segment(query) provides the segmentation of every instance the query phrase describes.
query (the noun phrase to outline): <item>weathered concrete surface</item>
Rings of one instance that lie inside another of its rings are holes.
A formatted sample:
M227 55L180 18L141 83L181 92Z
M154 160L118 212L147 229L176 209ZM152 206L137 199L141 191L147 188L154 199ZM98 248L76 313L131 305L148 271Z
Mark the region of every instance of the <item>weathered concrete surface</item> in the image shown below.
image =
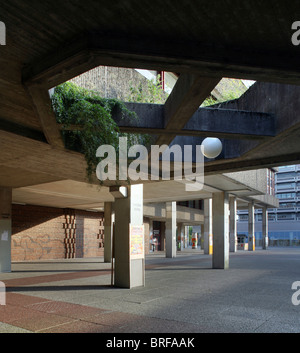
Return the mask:
M243 141L240 145L240 149L242 153L250 151L251 158L263 155L267 156L271 156L275 154L280 155L295 153L299 153L299 139L300 117L299 113L300 109L300 86L292 85L283 85L272 83L256 82L247 92L238 99L217 105L220 108L227 109L246 110L255 112L257 111L275 116L274 124L275 133L276 137L271 140L265 141L261 144L251 141Z
M271 137L275 135L275 117L271 114L247 111L239 111L232 109L206 108L200 108L192 115L190 119L183 127L174 125L173 128L165 129L164 105L160 105L143 103L126 103L127 108L137 114L138 119L130 119L121 115L117 111L113 118L122 130L120 131L156 134L171 134L191 136L216 137L242 139L257 139L261 140L265 137Z
M253 170L241 172L226 173L222 174L226 177L234 180L258 191L263 194L267 193L267 169L259 169L257 170Z

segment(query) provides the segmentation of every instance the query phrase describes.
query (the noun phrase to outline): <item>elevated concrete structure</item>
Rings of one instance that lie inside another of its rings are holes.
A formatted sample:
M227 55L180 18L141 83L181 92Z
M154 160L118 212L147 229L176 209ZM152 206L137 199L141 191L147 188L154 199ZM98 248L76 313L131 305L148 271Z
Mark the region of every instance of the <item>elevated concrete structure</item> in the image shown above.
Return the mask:
M223 152L217 159L205 160L205 177L203 190L187 195L184 183L160 181L144 183L143 202L151 214L151 203L172 203L189 199L212 199L213 229L216 234L213 254L215 267L228 268L228 204L230 197L236 197L237 207L244 202L257 204L261 207L276 207L277 201L271 196L266 196L266 185L259 183L264 174L254 170L300 162L299 130L300 74L298 59L298 48L291 43L291 26L299 12L298 4L247 2L241 3L233 9L225 2L196 3L182 8L181 3L151 1L146 5L134 0L122 4L114 2L105 5L105 17L102 3L87 0L83 9L67 2L57 3L38 2L35 6L16 0L9 0L1 5L1 20L6 24L6 45L1 46L1 60L0 93L3 101L0 107L0 188L12 190L12 202L90 210L103 210L106 203L116 201L115 194L109 189L115 182L106 182L98 189L98 181L95 176L90 187L86 180L86 163L83 155L66 149L50 101L48 90L88 70L101 65L147 69L175 72L179 78L164 106L131 105L142 117L138 126L118 121L122 131L150 133L155 137L156 144L200 145L205 136L216 136L222 138ZM224 76L260 81L251 87L240 99L211 108L198 108ZM130 214L123 211L126 239L122 239L128 251L128 234ZM132 286L128 278L130 260L127 255L125 283L121 285ZM118 205L115 222L120 227L122 206ZM131 198L118 200L116 204L124 203L127 210ZM192 215L179 217L182 223ZM126 181L117 186L130 188ZM155 14L155 27L150 23ZM16 17L22 19L16 27ZM107 227L111 228L111 222L106 222Z
M274 115L275 137L267 141L243 142L234 139L224 143L232 153L226 152L225 158L207 162L206 173L217 173L266 167L299 162L299 152L297 131L299 91L297 86L300 76L297 60L298 47L291 44L292 31L291 27L298 9L297 5L274 4L274 15L269 13L270 4L241 4L228 16L229 7L225 4L206 4L207 11L213 14L214 23L204 14L201 3L182 10L181 6L170 1L164 4L164 11L157 14L155 2L147 5L147 11L133 0L129 5L107 5L105 18L99 15L97 23L88 20L98 13L102 13L102 5L87 1L84 19L77 15L76 9L68 5L48 7L42 3L34 7L11 0L1 7L2 19L8 29L6 45L1 47L1 62L4 67L0 88L4 103L0 109L0 116L3 121L0 137L2 154L0 162L5 171L1 176L0 185L18 187L68 179L85 182L84 159L80 155L64 150L54 115L45 108L50 105L46 91L52 87L99 65L103 65L171 71L184 75L177 83L176 94L177 99L169 98L181 107L178 113L167 119L163 136L178 134L184 128L201 103L222 77L242 78L275 83L259 84L261 101L269 107L265 109L253 95L253 105L240 105L240 110ZM156 27L151 27L145 18L145 13L156 13ZM203 92L193 95L194 84L205 81L207 85L202 85ZM290 104L288 121L281 107L286 106L281 95ZM20 12L25 19L16 29L15 18ZM40 23L35 22L38 17L43 17L43 36L40 36ZM192 100L194 108L189 113L186 109ZM172 13L167 22L162 13ZM249 12L256 19L255 24L249 20ZM172 126L172 119L184 124ZM190 29L190 23L202 23ZM69 19L65 16L70 10L73 14ZM223 133L227 137L230 132L227 128ZM236 28L236 23L242 23L240 30ZM243 131L251 135L255 129L251 128L249 132ZM275 148L278 144L282 145L280 151ZM220 127L214 133L222 133ZM274 94L273 99L266 99ZM135 21L129 19L134 15ZM10 43L21 43L17 46ZM251 91L259 91L254 87ZM60 23L66 24L61 28ZM199 127L204 128L202 122Z

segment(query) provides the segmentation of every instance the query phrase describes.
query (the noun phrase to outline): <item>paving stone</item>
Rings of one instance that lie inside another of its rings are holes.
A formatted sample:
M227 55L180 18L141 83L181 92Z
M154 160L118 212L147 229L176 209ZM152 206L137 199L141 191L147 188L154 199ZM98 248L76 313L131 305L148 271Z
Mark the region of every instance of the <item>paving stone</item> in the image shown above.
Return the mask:
M26 263L13 263L13 273L2 275L7 284L6 305L0 306L0 332L78 332L121 333L150 332L154 333L197 332L209 333L214 332L300 332L300 306L292 305L291 298L294 292L291 288L292 283L299 280L300 249L296 248L275 249L265 251L258 249L254 252L238 252L230 255L230 267L227 271L211 269L211 257L200 252L181 253L176 259L168 259L155 255L146 258L146 286L130 289L114 288L110 286L109 267L98 259L61 261L50 261L40 266L38 262Z

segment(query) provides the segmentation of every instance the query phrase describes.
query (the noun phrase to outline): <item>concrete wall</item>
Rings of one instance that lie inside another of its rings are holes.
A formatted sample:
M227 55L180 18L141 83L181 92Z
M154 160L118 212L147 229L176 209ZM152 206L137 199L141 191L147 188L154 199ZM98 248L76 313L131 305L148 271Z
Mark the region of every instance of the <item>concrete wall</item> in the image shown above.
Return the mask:
M107 98L117 98L124 101L128 101L128 97L130 96L130 87L138 87L139 84L142 84L143 90L147 90L147 86L148 80L135 70L134 69L120 68L114 67L100 66L70 80L72 82L79 86L83 87L87 89L97 91L102 97Z

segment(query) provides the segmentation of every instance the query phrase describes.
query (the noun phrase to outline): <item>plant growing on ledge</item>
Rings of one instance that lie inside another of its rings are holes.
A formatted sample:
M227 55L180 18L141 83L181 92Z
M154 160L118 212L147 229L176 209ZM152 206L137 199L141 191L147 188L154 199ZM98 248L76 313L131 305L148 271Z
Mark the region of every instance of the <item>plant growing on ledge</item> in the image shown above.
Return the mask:
M107 144L113 146L118 154L119 137L126 136L128 140L128 147L134 144L138 143L142 144L147 142L147 138L142 135L121 133L116 123L112 117L113 112L121 111L122 117L133 119L137 119L136 114L128 110L122 102L116 99L110 99L102 98L94 92L80 87L70 82L66 82L56 87L51 99L57 122L61 125L65 148L85 154L84 155L87 163L87 176L90 182L92 176L96 169L99 160L96 156L96 151L100 145Z

